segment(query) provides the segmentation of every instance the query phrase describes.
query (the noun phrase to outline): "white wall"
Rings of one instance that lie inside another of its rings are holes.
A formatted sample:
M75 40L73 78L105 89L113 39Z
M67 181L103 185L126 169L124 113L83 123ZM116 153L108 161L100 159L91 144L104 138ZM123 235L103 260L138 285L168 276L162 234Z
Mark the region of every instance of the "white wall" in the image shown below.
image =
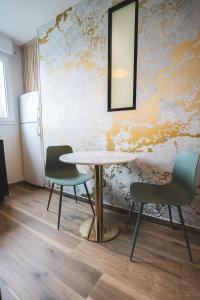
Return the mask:
M4 142L4 148L6 160L6 165L8 180L9 183L12 183L23 180L23 172L22 165L21 150L20 133L20 129L18 124L13 124L15 125L0 125L0 136L3 138Z
M12 83L10 87L8 87L12 89L11 97L11 101L13 108L14 117L14 121L9 124L0 124L0 135L4 140L4 148L6 160L6 165L8 180L9 183L12 183L23 180L22 154L21 153L21 142L19 120L19 115L18 98L22 93L23 89L22 88L22 75L21 56L20 49L15 46L14 49L14 55L10 56L11 74L11 79Z

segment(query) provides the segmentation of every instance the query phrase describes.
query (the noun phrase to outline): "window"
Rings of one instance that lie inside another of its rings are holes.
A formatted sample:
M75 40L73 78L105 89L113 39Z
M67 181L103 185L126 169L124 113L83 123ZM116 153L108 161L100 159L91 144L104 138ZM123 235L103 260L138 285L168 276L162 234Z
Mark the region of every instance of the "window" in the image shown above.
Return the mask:
M1 119L6 118L4 119L8 118L8 114L7 99L6 87L5 72L5 63L0 58L0 117Z
M9 123L9 124L14 122L13 107L13 105L11 101L12 99L12 88L11 77L10 62L10 58L7 54L0 53L0 124L2 124Z

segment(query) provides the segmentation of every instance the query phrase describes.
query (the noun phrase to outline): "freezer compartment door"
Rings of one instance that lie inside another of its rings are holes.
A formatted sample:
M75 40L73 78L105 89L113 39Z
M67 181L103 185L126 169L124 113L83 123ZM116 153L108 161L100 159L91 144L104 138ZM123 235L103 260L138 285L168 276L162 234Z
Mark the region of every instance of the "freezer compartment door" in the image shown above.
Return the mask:
M29 123L25 124L21 124L22 147L23 158L24 178L25 181L34 185L44 187L45 176L44 175L44 169L42 152L41 143L41 139L39 135L39 131L38 124L36 123Z
M24 123L37 122L39 121L39 92L35 91L36 92L32 92L21 95L19 99L20 109L20 123Z

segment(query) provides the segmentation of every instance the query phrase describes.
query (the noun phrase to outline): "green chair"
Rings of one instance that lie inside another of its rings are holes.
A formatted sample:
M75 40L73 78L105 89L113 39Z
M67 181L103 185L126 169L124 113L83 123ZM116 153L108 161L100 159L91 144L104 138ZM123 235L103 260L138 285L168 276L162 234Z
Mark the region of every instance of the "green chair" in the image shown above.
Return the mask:
M190 261L193 262L193 260L188 238L184 221L182 213L181 206L190 205L194 198L196 193L195 188L195 176L199 158L199 154L197 154L187 151L183 151L178 154L176 159L173 171L172 179L170 183L163 185L159 185L143 183L133 183L130 188L130 196L132 201L132 205L128 216L127 223L128 225L133 208L134 203L140 203L140 208L137 219L134 234L131 253L130 260L132 260L133 254L135 247L140 224L143 208L145 204L150 203L168 205L170 221L171 227L173 228L171 209L171 206L176 206L178 210L179 215L189 255Z
M84 185L88 198L93 213L94 215L94 210L87 187L86 182L91 179L91 176L87 174L81 173L77 170L76 165L72 164L67 164L60 161L59 157L64 154L72 153L73 151L71 147L67 145L62 146L51 146L47 148L47 152L45 172L46 176L52 183L50 194L48 202L47 209L48 211L50 203L54 186L54 184L60 185L61 189L60 190L60 195L58 215L58 221L57 228L59 231L60 223L60 219L62 202L63 186L73 186L75 195L76 202L77 202L76 187L77 185L84 184Z

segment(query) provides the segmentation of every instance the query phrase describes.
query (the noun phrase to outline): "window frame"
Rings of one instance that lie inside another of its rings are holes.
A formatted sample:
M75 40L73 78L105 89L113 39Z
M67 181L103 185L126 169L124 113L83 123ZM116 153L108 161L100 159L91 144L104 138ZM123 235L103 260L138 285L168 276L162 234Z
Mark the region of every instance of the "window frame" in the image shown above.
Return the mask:
M11 61L10 56L1 52L0 53L0 60L3 62L4 66L4 70L5 88L6 98L7 112L8 116L6 117L0 117L0 124L10 124L14 123L14 114L12 102L12 87L11 68Z

